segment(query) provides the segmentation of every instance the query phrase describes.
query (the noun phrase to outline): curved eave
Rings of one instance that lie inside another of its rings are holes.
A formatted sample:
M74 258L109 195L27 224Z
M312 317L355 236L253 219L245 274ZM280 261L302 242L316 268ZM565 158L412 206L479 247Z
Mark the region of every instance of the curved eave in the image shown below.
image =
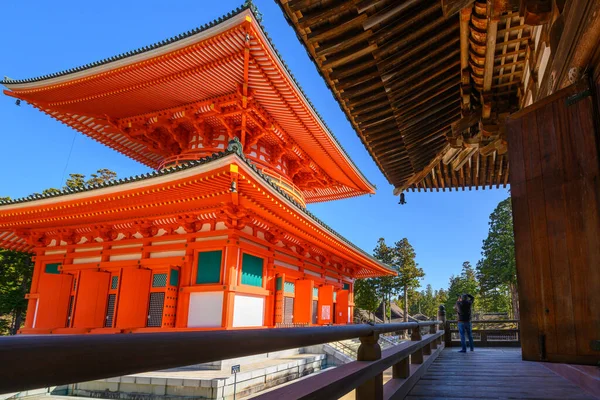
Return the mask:
M128 194L146 191L151 187L170 184L188 178L195 178L203 174L222 174L231 163L238 165L241 172L246 174L254 180L262 190L267 190L270 196L257 196L262 198L275 199L290 210L284 214L289 216L289 212L296 213L298 217L305 219L307 226L340 249L348 257L364 267L359 277L367 277L387 275L395 275L395 272L346 239L284 193L243 156L232 150L181 167L137 177L74 191L68 191L51 195L26 198L0 204L0 222L10 216L14 220L16 213L31 214L52 208L57 217L61 214L63 209L71 209L77 204L94 202L100 204L108 204L106 199L123 197ZM11 226L5 222L0 229L0 247L29 252L34 248L16 233L21 229L28 229L28 225ZM158 210L154 214L159 215L163 212ZM222 186L228 188L226 181ZM53 223L60 225L59 221Z
M257 17L252 5L245 5L224 17L209 24L153 45L66 71L44 76L22 80L5 80L0 82L10 90L6 94L22 99L31 103L36 107L52 116L52 111L46 109L44 104L32 100L28 94L34 91L42 91L50 87L62 86L92 78L98 75L144 62L184 48L208 39L233 28L246 21L250 21L280 71L294 91L302 106L308 113L313 121L319 126L321 134L313 135L313 140L328 152L330 158L344 173L355 188L355 193L349 195L339 194L333 197L349 197L365 194L375 193L375 187L364 176L350 158L337 139L329 129L281 58ZM158 162L128 149L121 144L99 140L93 132L84 132L80 129L74 128L146 165L155 168Z

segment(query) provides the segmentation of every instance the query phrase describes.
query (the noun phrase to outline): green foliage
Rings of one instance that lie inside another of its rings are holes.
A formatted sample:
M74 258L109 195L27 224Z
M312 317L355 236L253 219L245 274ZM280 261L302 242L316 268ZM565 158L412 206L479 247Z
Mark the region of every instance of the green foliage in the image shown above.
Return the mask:
M376 278L368 278L364 279L359 279L355 281L354 288L355 306L370 313L375 313L379 305L379 300L377 292L377 286Z
M102 184L111 181L116 180L117 176L115 172L108 169L98 169L97 173L91 174L91 178L86 181L86 185L91 185Z
M479 302L477 294L479 293L479 283L478 283L475 271L469 261L464 261L462 271L459 276L451 276L447 297L445 304L447 316L448 319L456 319L456 313L454 310L454 306L459 296L466 293L476 296L473 306L473 310L477 309Z
M477 264L477 276L480 283L482 300L488 312L507 312L512 311L513 315L518 319L518 309L516 296L517 281L516 272L515 247L513 229L511 200L507 198L498 204L490 216L488 237L483 241L482 258Z
M30 287L33 270L33 266L30 255L19 252L7 250L0 250L0 315L4 323L0 325L0 334L16 334L16 331L21 327L27 307L27 302L25 295Z
M392 297L397 294L396 281L395 283L396 277L388 276L373 278L374 282L375 291L378 301L381 300L384 304L384 317L389 319L391 314L387 313L390 309L390 302ZM377 245L373 251L374 257L386 264L396 269L396 258L395 249L387 245L384 238L380 238L377 243Z
M69 178L66 180L65 184L64 189L70 189L72 190L80 188L85 186L85 175L81 174L69 174Z
M0 335L15 334L24 321L27 307L27 302L24 297L29 290L33 271L33 265L29 254L6 250L0 250ZM84 174L70 174L63 189L76 189L91 185L100 184L116 179L117 174L109 169L99 169L96 174L92 174L86 182ZM61 191L55 188L44 189L43 194L55 194ZM0 197L0 200L8 201L11 197Z
M82 188L87 186L98 185L115 180L117 178L117 174L113 171L103 168L105 169L100 169L95 173L91 174L90 178L86 180L86 176L82 174L69 174L69 178L66 180L65 184L64 189L75 189ZM57 190L55 189L47 189L50 190Z
M409 293L409 314L414 316L419 313L431 318L432 317L437 317L437 313L440 305L446 304L447 298L447 292L443 289L433 290L431 285L429 283L424 291Z
M397 265L399 274L395 279L395 283L398 288L402 290L404 301L403 300L404 319L405 323L408 319L409 307L409 296L410 292L420 287L420 281L425 275L423 269L418 267L418 265L415 260L416 256L415 250L409 242L407 238L404 238L400 241L396 242L395 247L397 258Z

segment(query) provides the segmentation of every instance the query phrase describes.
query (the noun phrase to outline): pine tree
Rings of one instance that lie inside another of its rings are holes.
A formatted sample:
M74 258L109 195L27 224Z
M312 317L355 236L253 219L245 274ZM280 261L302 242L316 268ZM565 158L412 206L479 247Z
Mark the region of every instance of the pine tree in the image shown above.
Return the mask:
M502 311L509 302L513 317L519 319L517 281L511 200L507 198L498 204L490 216L488 237L483 241L482 258L477 265L477 273L481 286L482 295L494 311Z
M385 324L387 318L389 318L388 313L390 309L390 302L393 295L397 294L396 277L386 276L382 277L374 278L375 288L376 288L377 298L383 302L383 321ZM380 238L377 243L377 245L373 251L374 257L380 261L394 268L397 266L397 260L394 248L387 246L384 238Z
M404 238L395 244L395 250L397 259L397 263L399 275L395 278L395 282L398 289L402 290L404 300L403 304L404 316L404 322L408 322L409 300L409 291L418 288L420 285L420 281L425 275L423 270L419 267L415 260L416 254L413 247L409 243L407 238Z
M477 295L479 292L479 283L478 283L475 271L469 262L465 261L463 264L461 275L457 276L451 276L445 306L448 319L456 319L456 314L454 310L454 306L459 296L466 293L475 296L475 301L472 308L475 310L480 301Z

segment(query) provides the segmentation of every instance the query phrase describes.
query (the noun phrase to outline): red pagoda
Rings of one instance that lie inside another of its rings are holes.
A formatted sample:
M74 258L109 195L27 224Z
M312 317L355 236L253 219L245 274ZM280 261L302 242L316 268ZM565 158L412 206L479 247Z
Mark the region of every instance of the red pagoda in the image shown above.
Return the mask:
M0 204L0 247L34 253L35 265L26 322L20 333L106 333L338 324L350 323L353 312L353 282L358 278L395 274L390 269L353 245L305 209L307 203L335 200L374 192L374 188L363 176L322 121L275 50L251 6L245 6L217 21L148 47L60 73L24 80L4 80L5 94L24 101L72 128L156 170L152 173L81 189L14 200Z

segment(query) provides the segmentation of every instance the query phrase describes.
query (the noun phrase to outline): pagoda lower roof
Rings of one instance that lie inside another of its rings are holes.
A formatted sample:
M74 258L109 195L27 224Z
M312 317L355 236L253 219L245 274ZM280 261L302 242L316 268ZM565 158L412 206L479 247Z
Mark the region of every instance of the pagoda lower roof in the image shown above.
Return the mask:
M285 147L292 157L297 155L303 165L325 171L333 183L327 187L306 190L304 194L308 202L332 200L374 192L374 187L361 173L317 113L276 51L254 12L252 6L244 6L223 18L191 31L153 45L70 70L30 79L18 80L6 79L0 83L6 86L5 94L23 100L59 121L96 140L156 170L171 154L165 154L122 128L133 121L145 123L150 119L166 118L172 121L185 115L205 118L207 123L222 126L222 116L215 115L215 103L220 99L234 99L251 102L263 112L260 128L250 118L247 123L249 127L278 132L263 137ZM240 92L244 81L248 84L248 98L242 98ZM245 57L248 40L249 60Z
M101 242L99 231L115 231L114 239L119 240L118 232L136 233L154 227L154 234L164 227L177 231L185 226L193 226L197 222L222 220L232 216L266 231L279 240L297 243L309 253L335 257L351 267L356 278L396 274L389 267L375 259L322 222L277 186L241 153L239 143L231 142L227 150L209 157L170 169L75 190L64 191L50 195L39 195L0 203L0 247L15 250L30 252L51 244L42 242L41 236L62 238L67 235L72 245L87 243L84 239Z

